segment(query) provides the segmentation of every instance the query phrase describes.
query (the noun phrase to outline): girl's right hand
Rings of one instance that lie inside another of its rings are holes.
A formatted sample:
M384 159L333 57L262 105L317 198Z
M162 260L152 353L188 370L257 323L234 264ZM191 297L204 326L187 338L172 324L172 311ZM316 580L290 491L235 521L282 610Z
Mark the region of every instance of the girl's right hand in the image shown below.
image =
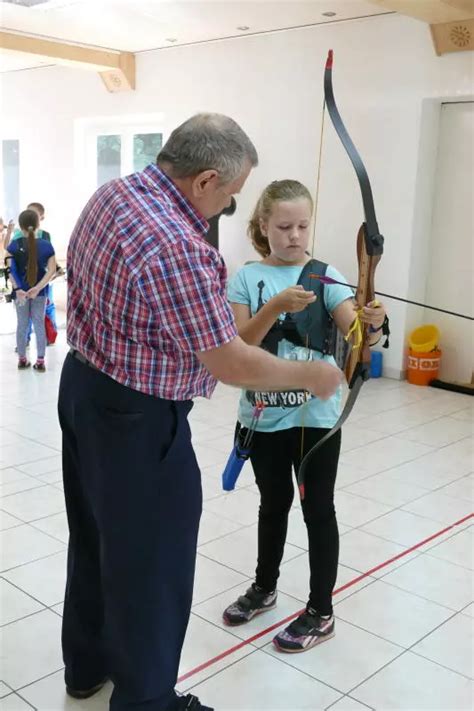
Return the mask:
M313 291L305 291L302 285L296 285L286 289L271 299L271 301L275 306L279 313L297 313L302 311L310 304L315 302L317 298Z

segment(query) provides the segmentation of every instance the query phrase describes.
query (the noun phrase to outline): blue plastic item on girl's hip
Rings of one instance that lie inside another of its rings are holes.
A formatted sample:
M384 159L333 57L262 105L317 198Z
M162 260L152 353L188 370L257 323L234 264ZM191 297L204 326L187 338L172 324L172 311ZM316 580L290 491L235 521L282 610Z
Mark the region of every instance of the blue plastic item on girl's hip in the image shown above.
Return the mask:
M371 378L378 378L382 376L383 354L379 351L371 351L370 373Z
M222 486L225 491L232 491L235 487L236 482L246 461L249 456L250 450L244 450L235 445L230 455L223 473L222 476Z

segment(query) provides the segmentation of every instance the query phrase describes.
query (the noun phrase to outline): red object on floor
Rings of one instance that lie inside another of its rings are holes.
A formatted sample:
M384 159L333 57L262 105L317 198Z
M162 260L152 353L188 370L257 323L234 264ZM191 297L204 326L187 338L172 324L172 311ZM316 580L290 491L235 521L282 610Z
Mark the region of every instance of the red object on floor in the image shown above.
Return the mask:
M52 321L49 316L45 315L45 322L46 336L48 345L54 344L56 340L57 336L57 332Z

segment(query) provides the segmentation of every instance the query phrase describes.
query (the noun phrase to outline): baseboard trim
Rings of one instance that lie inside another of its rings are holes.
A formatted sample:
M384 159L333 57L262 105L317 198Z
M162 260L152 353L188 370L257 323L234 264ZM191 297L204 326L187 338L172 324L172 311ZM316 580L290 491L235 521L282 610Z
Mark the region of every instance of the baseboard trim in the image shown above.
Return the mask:
M384 364L383 369L383 377L385 378L397 380L397 381L406 380L406 371L391 367L386 367Z

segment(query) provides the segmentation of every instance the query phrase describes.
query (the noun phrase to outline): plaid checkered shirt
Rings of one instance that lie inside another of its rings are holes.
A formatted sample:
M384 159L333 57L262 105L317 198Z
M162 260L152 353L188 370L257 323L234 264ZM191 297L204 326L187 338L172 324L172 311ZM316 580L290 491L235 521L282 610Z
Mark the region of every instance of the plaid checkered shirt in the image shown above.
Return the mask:
M237 332L232 312L226 297L226 267L220 254L205 241L208 225L170 179L155 165L149 165L145 170L108 183L97 190L84 209L73 232L68 249L68 310L67 339L69 344L99 369L123 385L150 395L172 400L189 400L197 396L210 397L217 383L194 354L221 346L236 338Z

